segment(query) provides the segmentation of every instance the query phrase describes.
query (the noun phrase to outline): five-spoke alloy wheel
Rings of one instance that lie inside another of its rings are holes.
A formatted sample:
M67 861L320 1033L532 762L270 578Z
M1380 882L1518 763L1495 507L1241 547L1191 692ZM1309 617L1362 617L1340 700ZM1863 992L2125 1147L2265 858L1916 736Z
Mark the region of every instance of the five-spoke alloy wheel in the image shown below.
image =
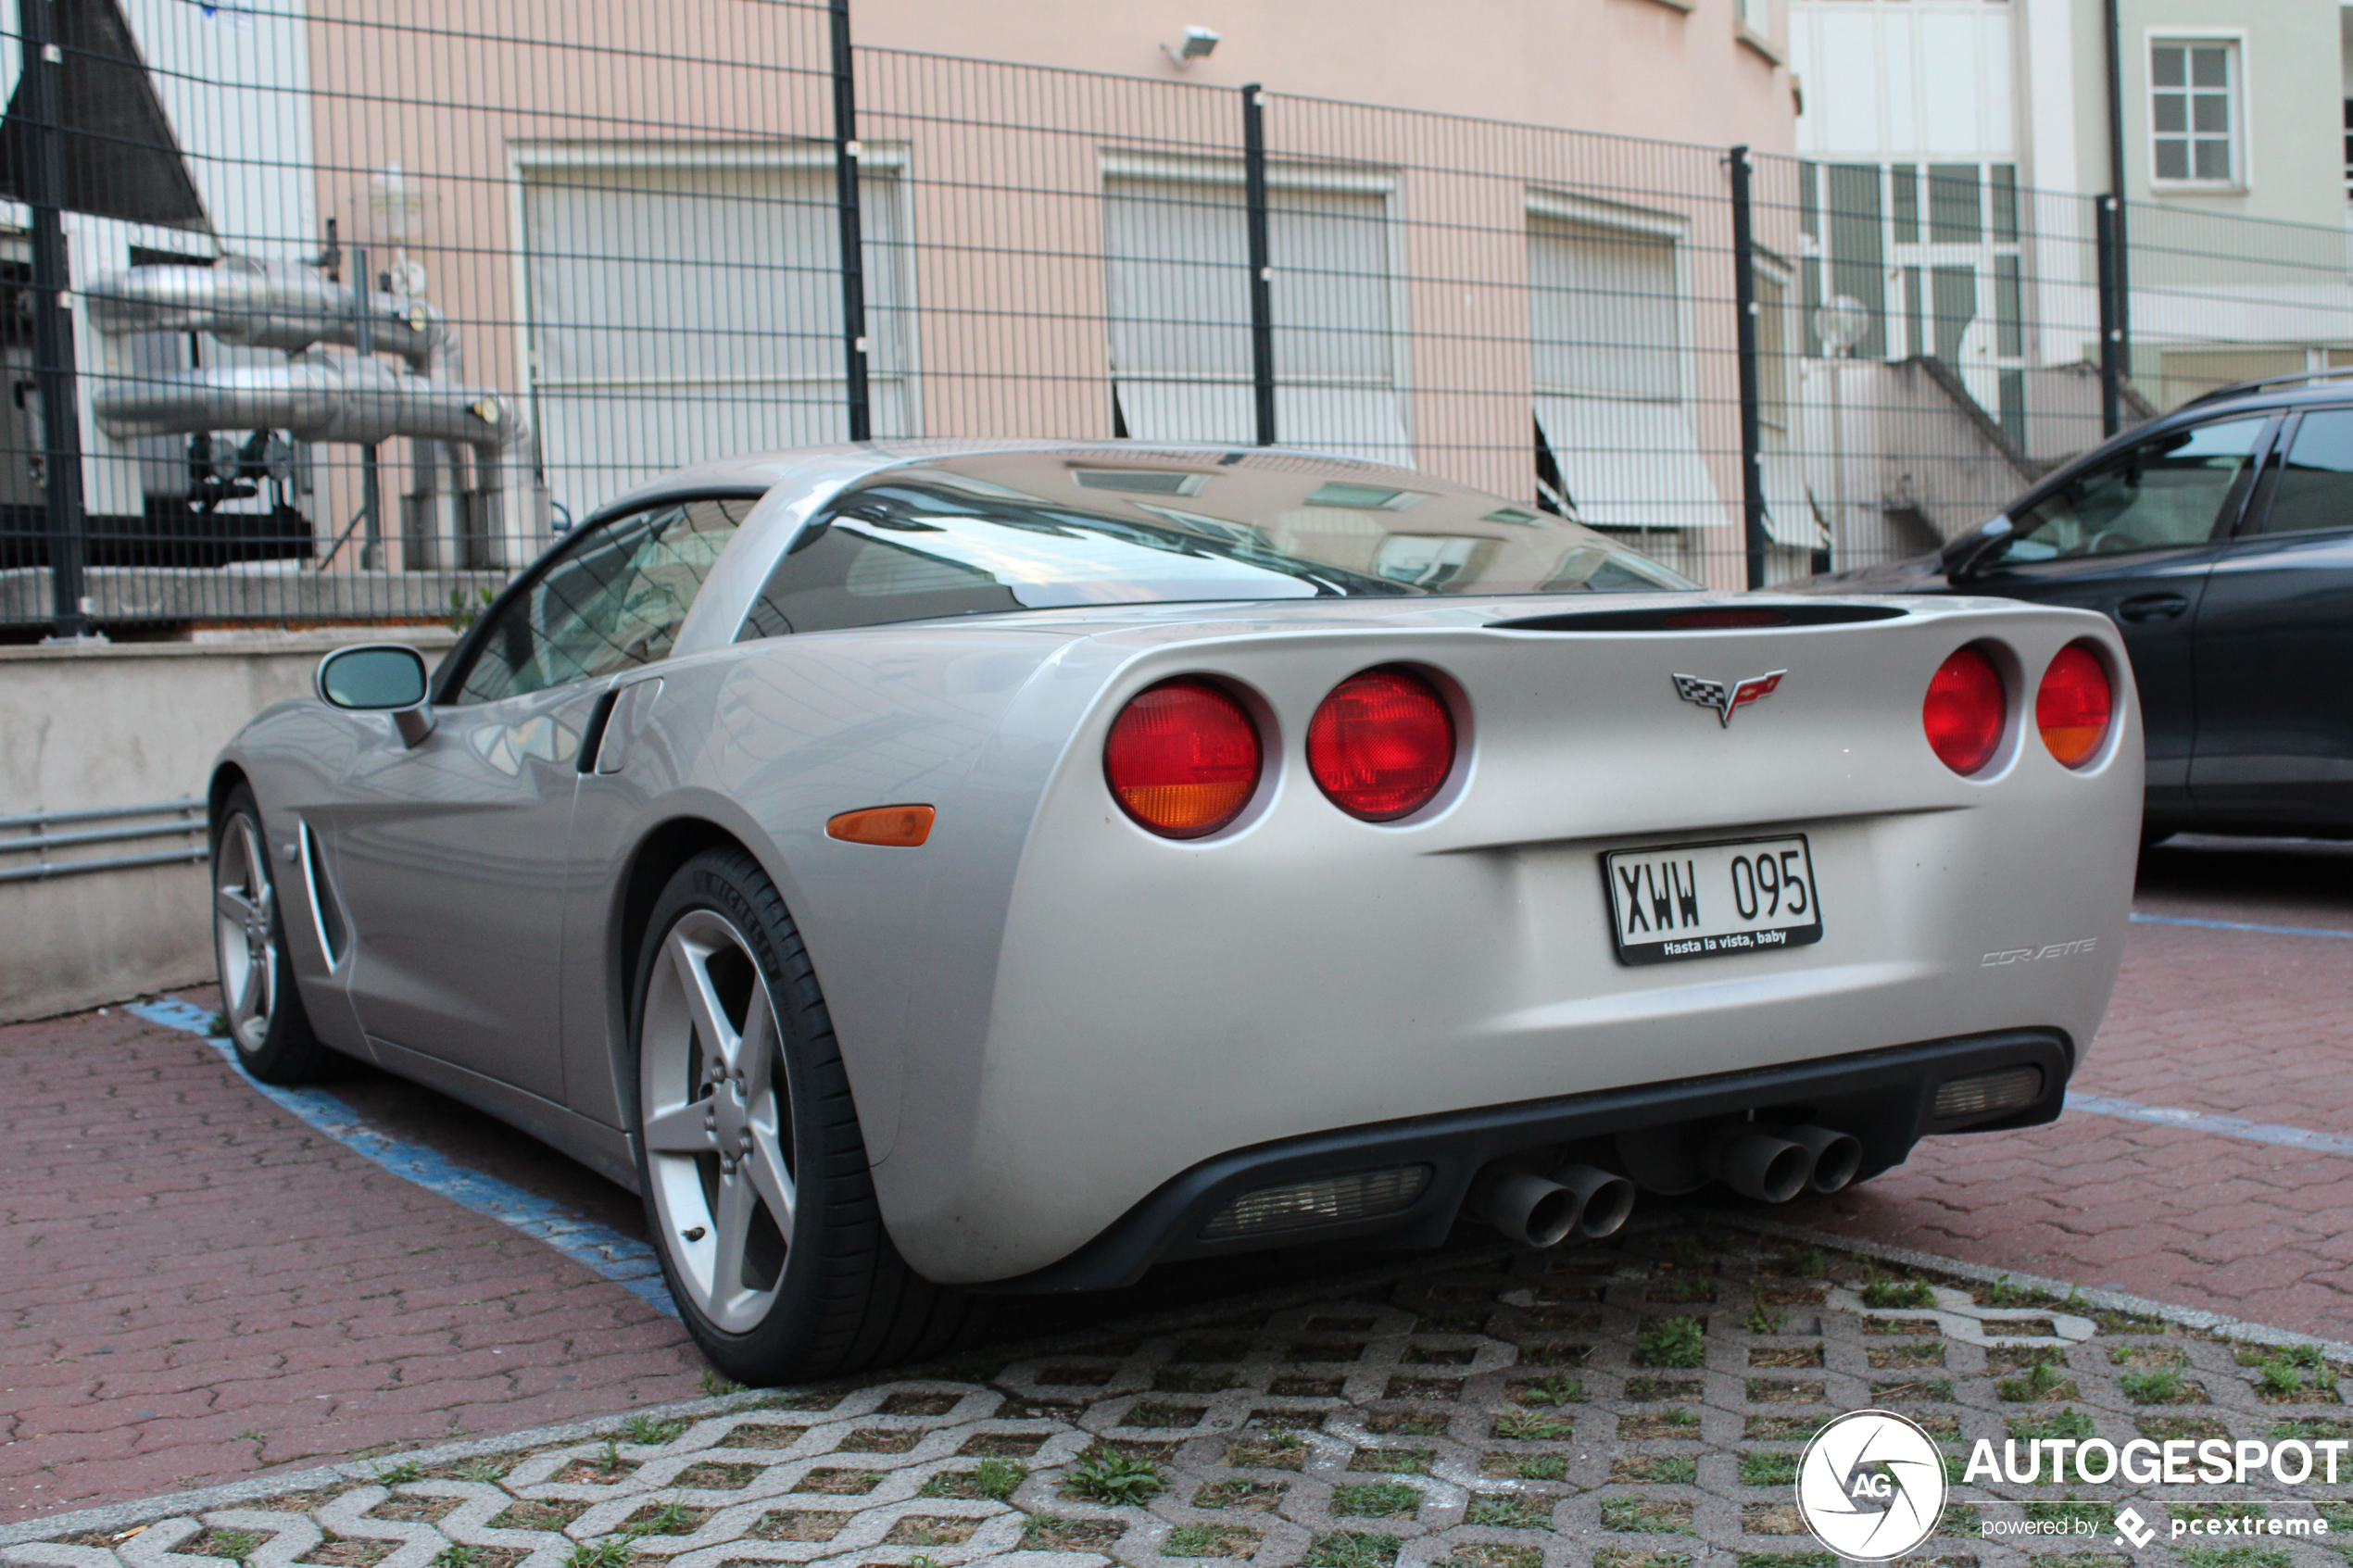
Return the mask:
M730 847L697 853L673 872L652 908L635 962L631 1019L636 1156L648 1220L680 1316L705 1354L727 1377L754 1386L822 1376L935 1353L951 1341L966 1319L970 1298L931 1285L907 1268L884 1228L847 1072L812 964L773 882L748 854Z
M664 935L649 979L640 1036L640 1090L650 1200L671 1247L681 1286L713 1326L736 1335L756 1327L771 1311L792 1237L797 1199L788 1081L780 1058L774 1001L746 938L730 922L710 909L684 913Z
M257 1077L273 1084L300 1084L317 1077L326 1065L327 1049L316 1039L296 986L276 884L271 871L259 813L250 788L242 783L232 789L213 821L211 852L216 953L226 1030L245 1067Z

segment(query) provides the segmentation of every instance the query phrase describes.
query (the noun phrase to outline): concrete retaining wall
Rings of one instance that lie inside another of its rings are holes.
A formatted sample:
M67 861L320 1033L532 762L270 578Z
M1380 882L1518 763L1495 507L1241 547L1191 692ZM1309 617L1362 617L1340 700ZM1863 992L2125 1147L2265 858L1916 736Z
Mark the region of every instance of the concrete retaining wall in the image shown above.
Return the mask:
M204 642L0 648L0 816L153 802L203 793L217 751L248 718L271 703L309 694L312 672L324 651L351 641L399 640L435 657L455 639L446 628L405 627L293 633L208 634ZM212 978L208 866L194 863L109 871L0 884L0 1022L44 1017ZM170 847L180 840L167 837L58 852L57 860ZM0 866L25 865L27 857L6 854Z

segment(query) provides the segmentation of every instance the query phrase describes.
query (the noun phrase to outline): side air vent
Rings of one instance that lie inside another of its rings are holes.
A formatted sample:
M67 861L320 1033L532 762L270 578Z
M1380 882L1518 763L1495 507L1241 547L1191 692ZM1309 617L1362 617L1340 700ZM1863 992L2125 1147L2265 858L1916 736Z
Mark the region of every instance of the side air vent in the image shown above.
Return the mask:
M1491 629L1548 633L1677 633L1790 628L1868 622L1901 618L1910 613L1901 608L1815 603L1789 605L1694 605L1690 607L1582 611L1489 622Z
M302 865L314 923L331 969L340 968L346 955L347 932L321 848L309 823L304 822L301 834Z

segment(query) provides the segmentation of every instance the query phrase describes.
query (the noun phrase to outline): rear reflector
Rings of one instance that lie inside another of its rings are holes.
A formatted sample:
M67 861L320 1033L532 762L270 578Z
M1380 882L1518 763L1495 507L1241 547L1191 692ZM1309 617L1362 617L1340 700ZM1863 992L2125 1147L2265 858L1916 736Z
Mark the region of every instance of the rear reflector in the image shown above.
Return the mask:
M1927 739L1936 756L1957 773L1971 774L1982 769L2000 746L2007 720L2007 701L2001 675L1982 651L1965 646L1952 654L1935 672L1926 695L1922 718Z
M1201 679L1182 678L1151 686L1132 700L1114 721L1105 743L1105 779L1123 809L1140 825L1164 837L1191 838L1208 834L1234 821L1255 792L1262 766L1262 747L1256 728L1239 704L1227 693Z
M1200 1235L1204 1239L1219 1239L1379 1216L1410 1208L1428 1185L1432 1172L1428 1165L1415 1165L1341 1175L1257 1190L1236 1199L1208 1223Z
M839 814L827 821L827 836L842 841L886 847L912 847L925 844L935 820L935 809L928 805L896 805L861 809Z
M2036 719L2043 740L2054 759L2069 768L2082 767L2096 755L2107 736L2112 717L2113 694L2107 670L2098 656L2086 645L2078 643L2062 649L2053 659L2042 680L2036 698Z
M1374 822L1405 817L1431 801L1453 771L1455 752L1454 726L1445 702L1425 678L1403 669L1375 669L1348 678L1328 694L1311 719L1305 741L1309 771L1328 798L1349 814Z
M1976 1074L1945 1082L1935 1093L1931 1116L1934 1121L1982 1117L2016 1110L2035 1103L2043 1095L2044 1074L2042 1067L2029 1064Z

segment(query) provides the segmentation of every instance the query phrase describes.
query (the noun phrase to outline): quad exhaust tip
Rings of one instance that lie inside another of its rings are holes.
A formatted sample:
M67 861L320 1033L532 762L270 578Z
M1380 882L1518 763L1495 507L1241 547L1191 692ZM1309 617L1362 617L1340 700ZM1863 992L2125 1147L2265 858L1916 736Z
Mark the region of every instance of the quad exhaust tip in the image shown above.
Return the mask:
M1568 1165L1545 1175L1521 1170L1503 1176L1488 1192L1479 1209L1484 1218L1502 1234L1523 1246L1544 1248L1557 1245L1573 1233L1591 1238L1605 1237L1620 1228L1633 1211L1635 1185L1623 1175L1585 1165Z
M1780 1129L1780 1135L1806 1151L1810 1162L1806 1186L1817 1193L1835 1193L1852 1183L1859 1173L1863 1152L1858 1140L1851 1135L1814 1124Z
M1842 1190L1858 1175L1863 1154L1857 1138L1834 1129L1808 1124L1779 1128L1750 1126L1732 1129L1710 1146L1705 1162L1709 1172L1743 1197L1776 1204L1786 1202L1806 1190L1826 1194Z

